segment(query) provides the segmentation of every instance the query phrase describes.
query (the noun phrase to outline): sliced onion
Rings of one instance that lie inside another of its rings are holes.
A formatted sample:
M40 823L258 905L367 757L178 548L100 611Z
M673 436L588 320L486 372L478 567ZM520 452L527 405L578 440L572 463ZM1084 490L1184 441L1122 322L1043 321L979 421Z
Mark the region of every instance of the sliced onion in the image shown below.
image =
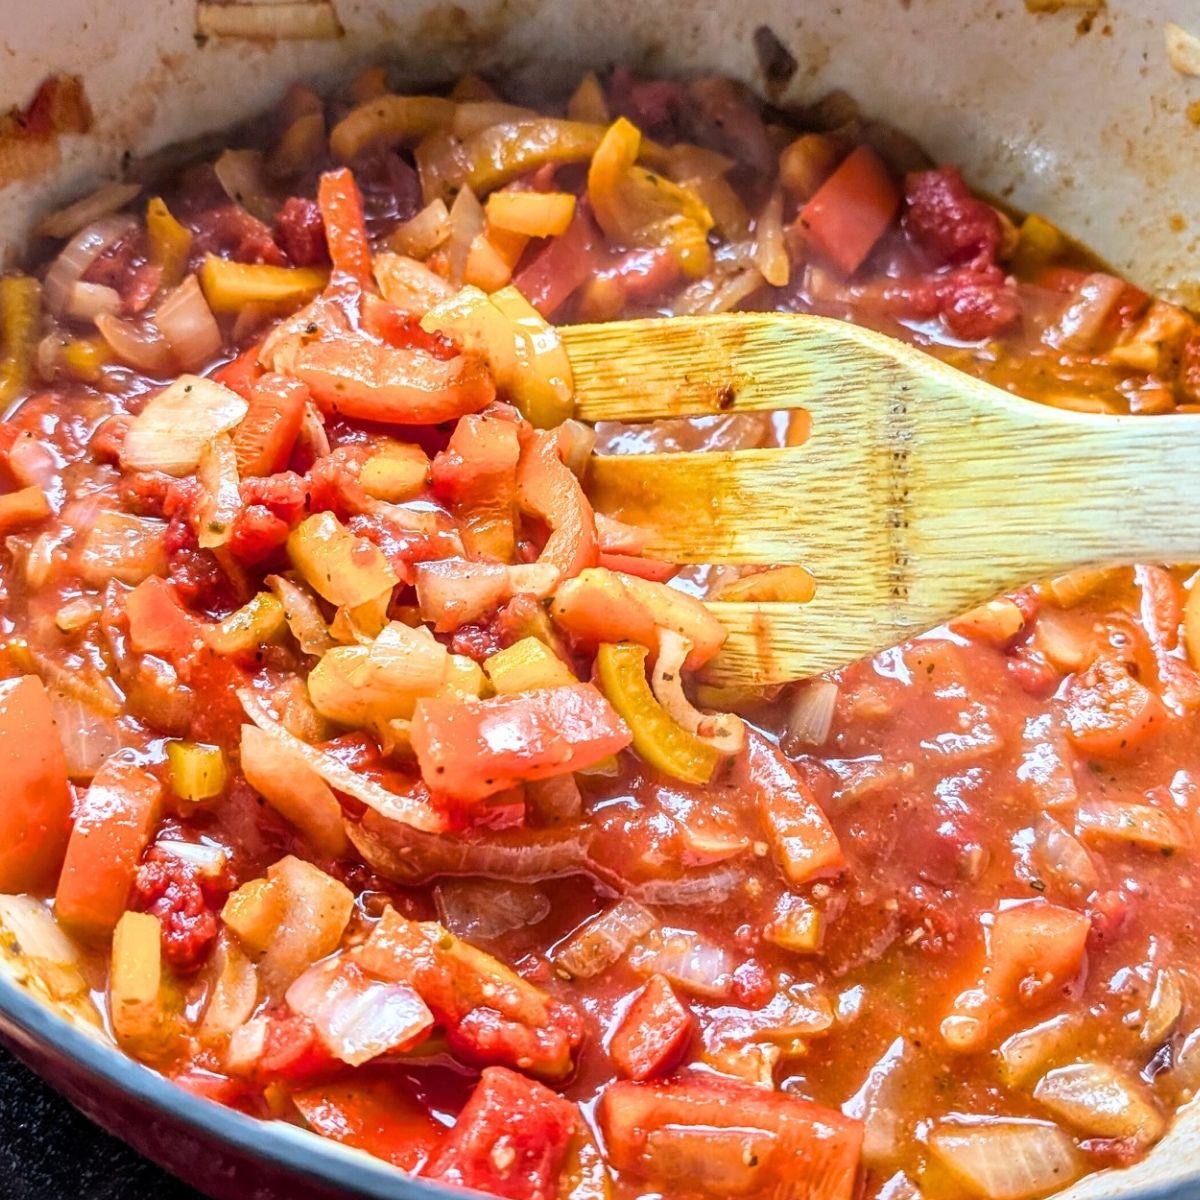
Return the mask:
M541 922L550 912L550 903L544 892L534 886L503 881L456 879L442 882L433 890L440 921L456 935L467 941L496 938L510 931Z
M285 618L303 653L319 657L336 644L331 636L323 614L314 596L305 588L282 576L272 575L265 578L265 584L283 604Z
M665 928L662 932L649 937L633 956L632 965L641 974L661 974L687 992L706 999L724 999L729 997L733 980L734 958L730 950L710 942L695 932Z
M452 284L461 285L464 277L468 257L473 241L485 230L485 214L482 206L469 186L464 185L460 189L449 210L450 230L447 246L448 277Z
M216 320L203 294L196 276L192 273L160 303L154 315L155 324L165 337L179 365L186 371L195 371L208 364L217 356L222 346L222 335Z
M70 286L64 313L66 317L84 322L94 322L99 315L115 315L121 307L121 297L115 289L105 285L88 283L78 279Z
M79 280L92 264L110 247L137 228L136 220L130 216L110 215L90 224L71 239L52 263L44 280L42 294L47 309L55 315L61 315L67 303L71 286Z
M800 685L797 689L788 715L784 743L784 749L819 748L825 744L830 732L839 694L838 685L830 681L818 679Z
M434 1025L433 1015L418 994L407 984L374 980L342 954L310 966L287 990L286 1001L292 1011L311 1020L327 1049L338 1059L351 1066L359 1066L387 1052L407 1050L425 1038Z
M693 648L691 641L672 630L660 627L658 631L659 648L652 674L652 689L657 700L676 723L723 754L732 756L740 753L744 746L746 734L744 722L733 713L703 713L692 705L683 691L682 674L685 661Z
M1077 826L1084 838L1090 842L1112 841L1130 843L1157 850L1177 850L1187 845L1187 837L1177 822L1170 814L1152 806L1118 801L1097 801L1082 804L1077 814Z
M319 853L330 858L342 857L350 847L344 832L342 810L328 784L297 754L256 726L242 726L240 749L240 764L247 783L268 801L282 816L299 829Z
M551 957L557 966L576 978L591 978L618 961L637 940L656 928L658 922L649 911L636 901L625 898L587 922L551 951Z
M1097 272L1083 280L1054 325L1048 328L1043 335L1043 341L1055 348L1084 354L1094 347L1113 308L1126 288L1125 282L1111 275Z
M1071 1138L1056 1126L1046 1123L1027 1121L998 1121L975 1124L946 1120L931 1132L928 1140L932 1151L957 1182L987 1200L1025 1200L1064 1188L1080 1174L1082 1166Z
M1061 1067L1047 1073L1034 1088L1033 1096L1056 1116L1085 1135L1110 1138L1130 1138L1144 1147L1160 1139L1165 1127L1164 1119L1142 1087L1106 1063L1084 1062Z
M691 284L677 295L669 306L669 315L713 315L733 310L767 282L756 266L744 266L728 271L711 273Z
M1156 1047L1168 1037L1178 1022L1184 1008L1184 996L1179 972L1173 968L1167 967L1157 971L1139 1033L1139 1040L1148 1046Z
M1062 1014L1037 1025L1013 1034L1002 1043L998 1052L1001 1075L1010 1086L1016 1087L1024 1085L1045 1068L1052 1059L1061 1052L1078 1027L1079 1022L1073 1014Z
M219 879L228 865L229 855L226 848L214 842L206 840L191 842L174 839L161 839L155 843L156 848L186 863L198 875L204 878Z
M331 452L331 447L326 430L324 418L315 404L310 400L306 405L298 437L298 444L308 449L314 458L327 457Z
M149 401L129 427L121 452L122 466L129 470L156 470L179 476L195 472L204 449L217 435L233 430L246 416L248 405L243 398L215 381L194 375L182 375Z
M141 185L136 183L109 182L90 194L44 217L34 229L34 235L61 239L70 238L79 231L99 220L117 211L134 198L141 191Z
M106 715L74 696L54 687L50 692L51 711L64 751L70 778L77 780L89 780L103 762L123 746L119 728L112 716Z
M529 781L525 784L526 798L529 809L543 825L548 826L579 820L583 813L582 797L574 774L568 773L539 780Z
M196 511L197 539L200 549L216 549L227 544L232 534L233 525L241 506L236 454L231 438L226 434L218 434L202 448L197 468L197 479L201 489Z
M498 563L470 561L460 558L447 558L417 564L415 586L422 618L432 623L436 632L451 632L463 625L480 621L515 594L526 593L541 597L548 595L558 583L559 571L548 564L539 563L510 566ZM389 506L390 511L400 506Z
M783 223L783 189L776 185L755 222L755 237L754 262L766 282L773 287L781 288L787 285L790 274L790 264L785 245Z
M119 512L102 512L85 535L80 554L79 571L84 580L95 586L101 586L111 580L133 585L152 575L166 575L168 565L165 542L167 523L158 519L141 517Z
M564 461L571 471L582 480L586 474L597 440L595 427L569 417L559 428L566 439L566 450Z
M399 254L418 260L424 260L450 237L451 225L449 211L441 198L435 198L413 217L396 228L388 238L388 246Z
M676 879L651 880L625 885L623 889L627 895L644 903L659 906L693 907L723 904L744 887L747 877L744 867L724 864L709 870L694 871Z
M253 1017L233 1030L230 1036L224 1059L225 1070L234 1075L251 1075L265 1052L269 1021L265 1014Z
M159 377L171 374L175 368L175 360L170 346L163 334L150 322L144 321L137 323L125 321L111 314L102 313L95 318L96 327L107 344L124 363L149 376Z
M1099 882L1099 875L1091 856L1082 843L1050 816L1043 813L1034 829L1033 864L1043 880L1055 884L1082 899L1095 890Z
M481 842L458 836L425 833L400 821L382 820L373 813L367 813L361 824L346 823L346 831L355 848L366 863L381 876L403 884L418 884L440 875L456 876L469 875L511 880L533 881L593 872L587 853L585 833L579 826L548 832L521 831L516 835L493 833Z
M238 688L237 694L245 712L259 729L300 758L330 786L353 797L384 817L420 830L435 832L445 826L444 818L426 801L417 796L400 795L361 775L330 754L308 745L295 737L284 728L256 694L248 688Z
M214 163L213 169L222 187L231 200L244 208L259 220L269 225L274 224L279 206L270 194L264 174L263 156L259 151L248 149L226 149Z
M30 972L39 986L51 999L65 1000L87 995L87 984L82 972L83 960L79 949L62 929L42 901L23 895L0 895L0 958L14 960L23 973Z

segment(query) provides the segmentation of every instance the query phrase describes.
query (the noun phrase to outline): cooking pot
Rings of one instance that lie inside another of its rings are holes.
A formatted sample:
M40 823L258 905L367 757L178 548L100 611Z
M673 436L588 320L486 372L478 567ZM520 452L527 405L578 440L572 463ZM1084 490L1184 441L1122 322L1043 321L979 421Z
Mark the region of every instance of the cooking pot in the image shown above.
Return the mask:
M742 78L779 104L812 102L836 88L921 140L936 158L959 163L973 183L1021 209L1042 211L1146 289L1200 308L1200 79L1173 67L1165 42L1169 22L1200 34L1197 0L741 0L735 5L668 0L458 0L299 0L281 5L318 36L298 40L213 36L245 15L189 0L157 0L135 5L102 0L44 0L36 5L6 4L0 16L0 109L27 103L43 79L55 73L79 75L94 119L89 133L62 137L35 173L0 190L0 265L18 260L27 230L44 212L119 173L124 160L237 122L274 102L293 79L329 84L366 63L387 62L409 88L448 81L469 68L493 76L517 97L566 89L584 69L622 62L651 75L718 71ZM447 1190L409 1179L379 1161L280 1123L262 1124L191 1095L78 1029L5 977L0 958L0 1037L93 1119L219 1200L450 1196ZM1073 1200L1191 1200L1200 1195L1200 1108L1192 1104L1143 1163L1093 1175L1063 1194Z

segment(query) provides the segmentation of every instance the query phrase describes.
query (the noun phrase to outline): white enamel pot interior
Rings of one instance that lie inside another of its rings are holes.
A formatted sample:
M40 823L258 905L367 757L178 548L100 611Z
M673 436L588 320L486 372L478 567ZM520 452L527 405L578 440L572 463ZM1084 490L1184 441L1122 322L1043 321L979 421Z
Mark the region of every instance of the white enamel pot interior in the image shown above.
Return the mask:
M92 134L63 139L57 169L0 190L0 261L17 261L26 230L44 211L119 172L122 159L237 122L275 101L294 78L330 83L362 64L386 62L412 87L450 80L467 68L488 74L520 96L564 89L586 68L622 62L649 73L681 74L717 70L742 78L780 103L814 101L834 89L845 89L868 111L915 135L937 158L958 163L974 183L1024 209L1042 211L1145 288L1200 308L1200 80L1171 68L1163 33L1169 21L1200 35L1200 0L1100 0L1090 9L1077 0L742 0L735 4L687 0L333 0L344 35L330 40L262 42L197 38L197 0L43 0L34 4L0 3L0 108L27 103L41 80L55 71L81 75L96 119ZM1075 1200L1192 1200L1200 1195L1200 1107L1191 1106L1148 1158L1131 1169L1095 1174L1065 1194ZM755 34L765 26L796 60L787 84L765 78Z

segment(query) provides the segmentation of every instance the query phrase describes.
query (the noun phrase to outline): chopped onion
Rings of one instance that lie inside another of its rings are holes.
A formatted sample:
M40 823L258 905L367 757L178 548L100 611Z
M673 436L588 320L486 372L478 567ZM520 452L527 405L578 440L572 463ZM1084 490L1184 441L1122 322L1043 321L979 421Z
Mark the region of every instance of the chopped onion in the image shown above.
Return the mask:
M342 809L328 784L297 754L255 726L242 726L240 749L241 767L247 782L269 802L282 816L299 829L319 853L330 858L342 857L350 847L344 832Z
M244 208L259 220L269 225L274 224L279 206L270 194L264 175L263 157L259 151L248 149L226 149L214 163L213 169L222 187L231 200Z
M595 427L569 417L560 427L560 431L566 438L566 450L564 460L569 469L581 480L585 477L597 440Z
M1184 997L1179 972L1168 966L1157 971L1139 1033L1139 1041L1155 1048L1165 1040L1175 1027L1183 1011Z
M415 586L422 618L432 623L437 633L451 632L463 625L480 621L515 594L527 593L540 597L548 595L558 583L559 571L548 564L538 563L509 566L497 563L470 561L460 558L447 558L417 564Z
M450 237L451 225L449 212L443 200L436 197L411 219L399 225L388 238L388 246L399 254L418 260L424 260Z
M265 584L283 604L285 620L304 654L320 656L335 645L321 610L315 598L306 588L283 576L273 575L265 578Z
M71 239L50 266L43 284L42 295L47 309L55 315L62 315L68 300L71 287L106 250L138 227L135 219L130 216L110 215L90 224Z
M534 886L503 881L458 879L441 882L433 891L440 921L456 935L467 941L493 939L513 930L539 923L550 913L550 903L544 892Z
M192 868L196 874L204 878L217 879L222 875L228 863L228 852L223 846L211 841L190 842L173 839L163 839L154 843L158 849L179 859Z
M175 360L170 345L162 334L152 323L145 321L138 323L128 322L108 313L102 313L95 318L96 327L113 352L126 364L147 375L157 377L170 375L175 368Z
M687 992L706 999L725 999L729 997L733 979L734 960L732 952L690 931L674 929L666 929L648 939L633 956L632 966L643 975L661 974Z
M1162 1116L1142 1087L1106 1063L1082 1062L1058 1068L1047 1073L1034 1088L1033 1096L1055 1115L1085 1135L1110 1138L1130 1138L1144 1146L1160 1139L1165 1126Z
M269 1022L265 1015L253 1016L243 1024L234 1029L230 1035L224 1061L225 1070L234 1075L251 1075L265 1051Z
M92 706L57 688L50 690L51 711L64 750L69 776L75 780L89 780L103 762L123 746L119 729L114 719L99 712Z
M1200 77L1200 37L1171 22L1167 22L1164 27L1164 35L1168 62L1175 71L1186 76Z
M865 1122L864 1139L861 1153L864 1164L873 1169L890 1164L896 1159L905 1130L901 1117L905 1088L909 1081L904 1076L911 1071L911 1051L904 1037L897 1037L869 1072L861 1088L842 1105L842 1112Z
M557 966L576 978L591 978L619 960L637 940L656 928L658 922L649 911L636 901L625 898L595 917L590 919L551 951L551 957Z
M767 283L757 267L747 266L724 272L716 272L707 275L686 287L670 304L670 315L713 315L731 311Z
M1064 1188L1080 1174L1082 1166L1070 1136L1052 1124L1028 1121L999 1121L975 1124L945 1120L929 1136L930 1148L956 1181L987 1200L1025 1200Z
M245 712L259 729L300 758L330 786L351 796L386 818L422 830L433 832L443 828L444 818L428 802L417 797L398 794L363 776L330 754L308 745L287 731L250 688L238 688L237 694Z
M1091 856L1082 843L1050 816L1043 813L1034 829L1033 864L1042 880L1056 884L1080 899L1094 891L1099 881L1099 875Z
M1129 843L1160 850L1178 850L1187 844L1187 838L1180 826L1170 814L1152 806L1118 801L1098 801L1089 802L1081 806L1077 813L1077 826L1085 840L1105 842L1112 841Z
M788 717L783 743L785 749L816 748L825 745L830 732L839 694L838 685L830 681L818 679L810 681L799 686L794 697Z
M1091 350L1097 341L1114 306L1124 291L1127 284L1114 276L1098 272L1090 275L1082 281L1056 322L1045 331L1042 338L1047 344L1058 349L1081 353Z
M692 705L683 691L682 674L685 661L693 649L692 642L675 631L660 626L658 633L659 647L652 674L652 690L657 700L676 723L723 754L732 756L740 753L745 744L745 724L733 713L703 713Z
M270 0L230 3L226 0L198 0L196 7L197 34L203 37L256 40L326 40L342 37L344 31L331 0Z
M42 219L34 229L34 235L62 239L69 238L87 226L115 212L134 198L141 191L141 185L136 183L109 182L84 198L57 210Z
M406 983L383 982L372 978L342 954L310 966L287 990L286 1001L292 1011L310 1019L328 1050L338 1059L351 1066L359 1066L387 1052L405 1050L422 1041L434 1025L433 1015L418 994Z
M66 317L85 322L94 322L99 315L115 315L122 305L119 293L111 287L77 280L70 286L64 313Z
M567 773L538 780L527 781L525 785L526 799L530 811L543 826L550 826L580 819L583 809L581 792L573 773Z
M1181 1102L1193 1099L1200 1090L1200 1027L1189 1032L1175 1051L1173 1057L1171 1076L1171 1084Z
M186 371L195 371L211 362L222 349L221 331L205 298L195 275L191 274L160 303L154 315L155 324L165 337L179 365Z
M43 903L25 895L0 895L0 960L6 960L17 969L18 982L35 985L37 989L52 1000L64 1001L87 997L88 987L82 971L83 961L80 951L59 925Z
M130 425L121 452L122 465L128 470L158 470L177 476L189 474L197 468L203 450L215 437L236 427L246 415L248 404L242 397L215 381L194 375L182 375L151 399Z
M1013 1034L1002 1043L999 1049L1000 1072L1006 1083L1014 1087L1022 1086L1043 1070L1052 1059L1061 1052L1077 1030L1079 1022L1073 1014L1061 1014L1037 1025Z
M755 221L755 237L754 262L766 282L773 287L786 287L790 274L790 264L785 246L783 223L783 190L777 184Z
M460 189L449 210L450 233L447 245L448 278L452 284L461 285L465 273L468 256L474 239L485 231L485 214L482 206L469 186L464 185Z
M213 958L216 975L199 1029L201 1039L206 1042L221 1040L244 1028L251 1018L258 1001L258 984L256 968L231 935L224 930L220 935ZM259 1053L254 1053L251 1059L256 1060Z
M167 523L158 519L141 517L119 512L106 511L99 514L85 536L80 553L79 568L83 580L98 587L113 579L133 585L152 575L165 575L168 567L165 540Z
M298 437L298 444L308 449L314 458L327 457L331 452L331 447L326 430L323 416L313 401L308 401L306 405Z

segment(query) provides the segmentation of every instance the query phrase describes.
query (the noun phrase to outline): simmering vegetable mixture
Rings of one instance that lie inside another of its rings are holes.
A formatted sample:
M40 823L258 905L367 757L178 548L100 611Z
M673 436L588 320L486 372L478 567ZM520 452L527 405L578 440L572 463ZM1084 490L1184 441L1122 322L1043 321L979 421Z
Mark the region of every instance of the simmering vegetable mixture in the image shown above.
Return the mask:
M474 76L444 95L397 95L374 69L329 101L302 85L215 156L105 188L42 222L39 266L0 278L0 475L0 946L10 971L94 1032L200 1096L351 1144L418 1175L517 1200L746 1197L779 1200L1027 1200L1145 1154L1200 1083L1200 987L1194 929L1200 816L1200 586L1161 566L1076 572L998 599L942 629L823 678L753 692L705 678L725 633L702 599L804 602L815 584L799 562L762 570L680 567L646 556L647 534L588 503L593 455L789 445L806 436L797 414L748 414L591 428L573 419L573 373L555 324L749 309L818 312L882 328L1022 396L1086 411L1152 414L1200 407L1200 334L1193 316L1107 273L1045 219L1004 214L906 137L862 117L842 98L784 115L726 79L645 80L621 69L585 80L554 116L511 104Z

